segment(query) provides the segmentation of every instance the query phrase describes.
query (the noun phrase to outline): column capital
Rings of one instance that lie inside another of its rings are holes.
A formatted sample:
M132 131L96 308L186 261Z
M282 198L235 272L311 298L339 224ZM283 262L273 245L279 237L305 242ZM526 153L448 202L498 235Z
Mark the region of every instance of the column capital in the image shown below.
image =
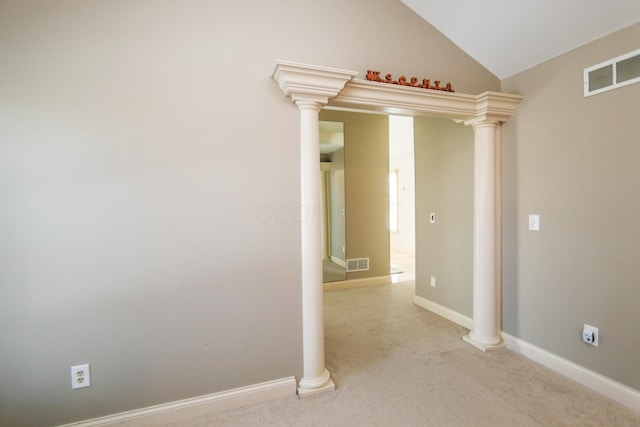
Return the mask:
M283 61L276 61L276 65L272 74L272 77L278 84L285 96L290 97L298 106L302 102L316 102L322 105L326 105L330 99L336 96L344 87L349 82L359 73L354 71L323 67L313 66Z
M488 119L485 117L479 117L472 119L463 122L467 126L471 126L474 130L483 127L487 127L496 128L500 125L501 121L494 119Z
M298 107L300 109L306 109L313 110L319 112L327 102L326 97L304 94L298 94L294 93L291 97L293 101Z
M475 117L465 121L465 125L470 125L474 127L480 124L499 123L508 120L513 114L516 108L523 98L521 95L493 92L488 91L476 96L476 108Z

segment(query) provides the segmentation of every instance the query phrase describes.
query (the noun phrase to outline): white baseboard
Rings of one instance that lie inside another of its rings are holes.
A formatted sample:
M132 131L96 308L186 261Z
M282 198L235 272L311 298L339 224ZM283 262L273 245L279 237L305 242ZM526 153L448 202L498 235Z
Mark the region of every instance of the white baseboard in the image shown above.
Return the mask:
M513 336L503 332L502 336L508 349L524 356L568 378L593 390L635 411L640 407L640 391L636 390L554 354ZM426 309L468 329L473 329L473 319L421 297L414 295L414 304Z
M165 426L171 423L176 423L223 411L284 397L295 396L297 385L295 376L258 384L203 396L168 403L93 419L67 424L58 427L105 427L109 426L128 427L143 427Z
M346 262L343 260L334 256L330 256L332 257L330 258L332 262L342 267L342 268L346 268Z
M471 330L473 329L473 319L452 310L422 297L414 295L414 304L419 306L457 324Z
M502 336L507 345L507 348L524 356L609 398L633 410L638 411L640 407L640 391L631 388L602 375L581 366L520 339L503 332Z
M325 292L330 291L363 287L380 285L387 284L391 284L391 278L390 274L385 276L381 276L366 278L346 280L344 281L328 282L323 284L323 289Z

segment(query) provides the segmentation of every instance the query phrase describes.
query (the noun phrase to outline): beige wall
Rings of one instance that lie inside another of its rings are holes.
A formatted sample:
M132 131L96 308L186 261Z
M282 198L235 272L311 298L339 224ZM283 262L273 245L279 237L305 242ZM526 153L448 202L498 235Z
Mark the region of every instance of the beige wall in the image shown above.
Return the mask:
M416 117L414 123L415 140L416 218L416 295L472 318L473 288L473 140L473 129L446 119ZM436 213L436 222L432 225L429 220L429 213ZM430 276L436 276L436 288L430 286Z
M640 229L638 225L640 169L640 120L640 83L591 97L583 98L582 70L587 67L637 49L640 41L640 23L503 81L501 90L525 95L514 117L505 124L503 132L503 326L505 331L542 348L636 389L640 389L640 335L636 332L639 324L640 278ZM584 322L600 329L600 345L596 348L581 343L581 332ZM541 214L540 232L527 231L528 214Z
M499 81L397 0L259 1L252 2L188 0L178 2L164 0L64 1L0 1L0 201L0 409L0 425L37 427L85 419L300 374L302 369L299 203L299 112L270 78L276 59L353 69L364 78L367 68L452 82L457 91L472 93L499 89ZM81 363L92 364L93 384L88 390L70 391L69 366Z
M384 115L356 113L327 110L323 110L320 117L324 120L340 121L344 123L344 136L345 211L346 251L347 259L360 258L369 258L369 271L347 273L347 280L370 277L388 276L390 271L389 258L389 203L388 184L389 162L389 136L388 117Z

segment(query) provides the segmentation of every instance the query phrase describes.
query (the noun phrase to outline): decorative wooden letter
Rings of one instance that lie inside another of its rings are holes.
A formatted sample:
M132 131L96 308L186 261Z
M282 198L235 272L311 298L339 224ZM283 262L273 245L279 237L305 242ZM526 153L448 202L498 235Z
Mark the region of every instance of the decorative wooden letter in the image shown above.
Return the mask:
M393 84L420 88L434 90L450 92L455 92L450 82L446 83L444 87L440 85L441 81L439 80L435 80L433 85L431 85L431 79L423 79L422 84L418 83L418 77L411 77L409 81L407 81L407 77L403 75L397 80L393 80L392 74L389 73L385 75L384 79L380 78L380 71L367 70L366 79L370 81L380 82L389 84Z

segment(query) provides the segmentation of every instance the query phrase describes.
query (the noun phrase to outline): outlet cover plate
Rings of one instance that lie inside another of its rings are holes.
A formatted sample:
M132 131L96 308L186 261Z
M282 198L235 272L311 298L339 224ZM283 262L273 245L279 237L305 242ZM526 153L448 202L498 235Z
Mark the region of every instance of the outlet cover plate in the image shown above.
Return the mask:
M599 339L599 332L598 328L585 324L583 328L583 333L582 335L584 343L598 347Z
M90 370L90 364L84 364L82 365L76 365L71 367L71 383L72 389L76 389L90 387L91 383Z

